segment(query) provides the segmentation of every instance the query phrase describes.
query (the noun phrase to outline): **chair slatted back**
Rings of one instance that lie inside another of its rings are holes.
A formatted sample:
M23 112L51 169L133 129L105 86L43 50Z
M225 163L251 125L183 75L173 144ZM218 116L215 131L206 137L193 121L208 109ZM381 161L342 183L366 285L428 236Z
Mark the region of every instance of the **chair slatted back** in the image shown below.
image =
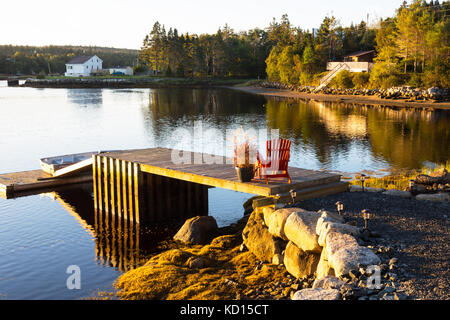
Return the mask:
M270 161L271 168L275 170L287 170L290 157L290 150L291 142L290 140L279 138L281 139L276 139L267 141L267 160Z

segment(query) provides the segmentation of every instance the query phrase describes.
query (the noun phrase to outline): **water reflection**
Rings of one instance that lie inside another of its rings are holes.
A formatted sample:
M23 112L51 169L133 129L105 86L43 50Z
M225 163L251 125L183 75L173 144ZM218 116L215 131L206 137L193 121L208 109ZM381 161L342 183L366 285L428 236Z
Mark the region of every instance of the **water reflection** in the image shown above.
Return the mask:
M170 222L171 226L169 228L169 222L161 225L139 224L122 219L117 216L106 215L94 210L94 206L92 188L92 184L79 185L79 186L60 189L57 191L47 194L59 202L68 213L74 217L84 229L90 233L95 241L95 254L97 263L116 268L122 272L130 270L144 263L149 256L162 250L161 245L164 241L170 239L180 222Z
M434 110L407 108L399 108L326 102L308 101L271 97L266 98L225 89L159 89L150 91L148 102L142 109L145 121L145 129L155 140L156 146L172 147L171 133L177 128L185 128L192 131L195 121L202 121L204 130L211 128L218 129L225 137L226 130L238 127L261 129L279 129L281 137L291 139L293 143L291 165L312 169L325 168L331 170L354 172L362 170L383 170L389 168L419 168L428 163L445 163L450 157L450 112L443 110ZM193 142L192 151L205 151L205 144L216 144L217 141Z
M276 99L269 99L267 103L267 125L272 128L279 128L282 136L293 139L295 144L311 148L315 151L318 160L325 166L330 166L338 154L347 154L356 145L362 146L370 151L370 155L375 158L380 158L387 162L390 166L400 168L419 168L427 161L437 163L445 163L450 157L450 150L448 146L450 142L450 113L443 110L434 110L365 106L349 104L326 102L298 102ZM358 163L359 158L349 159Z
M67 101L77 105L85 107L92 106L101 106L103 103L103 89L97 89L94 88L90 89L72 89L66 90L67 94Z

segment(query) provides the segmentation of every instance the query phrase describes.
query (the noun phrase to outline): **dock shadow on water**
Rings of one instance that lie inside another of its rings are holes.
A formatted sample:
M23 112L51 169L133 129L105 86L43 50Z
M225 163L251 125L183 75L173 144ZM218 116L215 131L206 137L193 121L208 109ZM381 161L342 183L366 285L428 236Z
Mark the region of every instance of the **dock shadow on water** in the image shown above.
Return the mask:
M180 217L162 220L157 223L131 221L122 216L95 209L92 184L82 184L84 185L73 186L69 188L62 188L52 193L54 197L80 224L85 229L90 233L95 241L95 254L97 262L101 265L116 268L121 272L125 272L143 264L149 257L158 253L164 250L167 243L185 220Z

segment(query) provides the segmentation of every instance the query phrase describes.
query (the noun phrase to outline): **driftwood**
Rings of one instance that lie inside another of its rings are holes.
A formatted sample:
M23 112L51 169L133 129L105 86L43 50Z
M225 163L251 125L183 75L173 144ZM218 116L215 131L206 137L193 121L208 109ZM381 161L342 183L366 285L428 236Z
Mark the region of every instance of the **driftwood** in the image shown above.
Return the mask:
M444 167L444 169L436 173L429 175L421 174L417 175L414 181L417 184L428 185L441 184L446 185L444 184L450 183L450 174Z

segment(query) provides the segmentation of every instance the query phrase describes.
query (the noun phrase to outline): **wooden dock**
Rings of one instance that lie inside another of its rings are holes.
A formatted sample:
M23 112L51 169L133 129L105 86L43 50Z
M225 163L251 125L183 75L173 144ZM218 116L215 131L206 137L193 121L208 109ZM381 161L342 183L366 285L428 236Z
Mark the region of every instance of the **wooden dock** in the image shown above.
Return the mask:
M7 198L12 198L34 194L42 192L53 190L55 187L79 183L92 182L92 177L91 173L77 176L61 178L56 179L41 170L32 170L30 171L26 171L4 174L0 174L0 196Z
M227 159L223 157L191 152L191 163L175 164L172 160L172 150L163 148L153 148L102 153L94 156L93 173L95 208L107 214L118 215L126 219L137 222L162 220L167 217L188 216L193 212L203 215L208 213L208 188L216 187L273 198L283 199L290 190L296 190L298 200L345 191L349 184L340 181L340 175L336 174L289 167L289 172L293 183L288 183L286 179L273 179L267 184L262 180L255 179L250 182L239 182L234 168ZM214 164L207 164L198 160L209 158L214 157Z
M264 180L254 179L250 182L239 182L231 161L223 157L191 152L189 163L175 164L172 160L173 149L158 148L102 152L93 156L92 173L74 176L55 178L40 170L27 171L0 175L0 195L9 198L45 192L64 185L93 181L94 201L94 209L107 217L112 216L138 223L159 221L176 218L183 219L193 215L208 215L208 188L216 187L265 197L254 201L254 207L268 205L277 202L291 202L289 190L295 190L297 194L296 201L345 191L349 183L341 182L339 174L289 167L292 184L287 183L287 179L270 179L267 185ZM213 164L204 163L208 159L215 159Z

